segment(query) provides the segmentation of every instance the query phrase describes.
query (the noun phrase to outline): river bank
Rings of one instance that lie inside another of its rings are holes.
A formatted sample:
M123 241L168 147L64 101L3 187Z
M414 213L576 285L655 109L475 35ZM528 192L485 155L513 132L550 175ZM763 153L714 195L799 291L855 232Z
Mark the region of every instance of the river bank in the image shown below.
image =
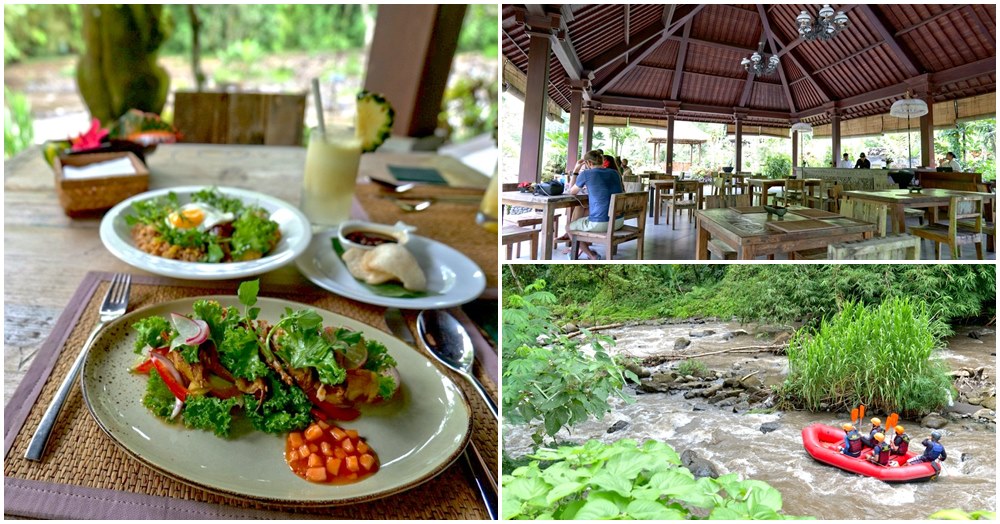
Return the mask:
M796 326L746 325L698 320L678 322L640 322L601 331L617 340L612 352L631 358L633 370L643 378L629 387L636 403L613 402L613 411L599 421L592 420L556 435L557 441L579 443L592 439L610 442L625 438L640 440L654 439L672 444L696 468L715 474L735 473L767 482L783 492L785 513L833 519L875 518L920 519L941 508L996 509L995 390L995 332L990 328L961 328L940 353L951 369L959 395L940 415L899 421L918 444L936 426L941 426L949 456L939 480L924 484L886 485L874 479L856 476L813 461L802 448L800 430L811 423L838 424L849 417L846 413L791 411L774 411L771 388L783 381L789 367L781 349ZM531 450L530 434L523 428L504 426L504 451L511 457L521 456ZM878 493L880 507L885 509L884 514L872 516L871 494ZM703 366L679 365L695 357Z

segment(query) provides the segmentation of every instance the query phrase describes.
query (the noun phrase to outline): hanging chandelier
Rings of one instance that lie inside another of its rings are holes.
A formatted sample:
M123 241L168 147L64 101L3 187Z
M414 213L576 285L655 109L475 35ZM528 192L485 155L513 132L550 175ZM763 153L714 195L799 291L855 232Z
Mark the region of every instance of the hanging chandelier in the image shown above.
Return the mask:
M910 135L910 118L915 117L921 117L929 113L929 108L927 104L924 100L910 98L910 93L908 90L902 99L898 100L893 103L890 109L890 115L899 118L907 118L907 130L908 162L909 166L912 170L912 153Z
M741 65L745 68L747 72L756 76L764 76L775 72L779 64L779 59L777 55L771 55L765 62L763 52L764 44L762 40L759 45L758 51L754 52L749 58L742 58Z
M849 21L847 15L842 11L835 13L833 8L829 4L825 4L819 11L815 22L807 11L801 11L796 20L798 24L798 32L805 41L820 40L828 40L832 38L841 31L847 27Z

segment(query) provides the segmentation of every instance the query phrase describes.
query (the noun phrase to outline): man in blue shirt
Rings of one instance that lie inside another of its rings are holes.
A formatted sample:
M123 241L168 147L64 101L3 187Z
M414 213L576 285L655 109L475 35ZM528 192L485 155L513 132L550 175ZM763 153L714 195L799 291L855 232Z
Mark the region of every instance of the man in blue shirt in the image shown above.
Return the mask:
M603 156L600 151L595 150L587 153L574 170L574 174L579 174L569 191L571 195L579 194L581 190L586 189L589 197L589 215L573 221L569 226L568 230L592 232L607 232L610 220L609 213L611 195L624 192L620 175L616 170L603 167ZM596 260L600 257L589 248L589 244L580 242L581 252L591 259ZM622 229L624 223L623 218L617 217L613 225L614 230Z

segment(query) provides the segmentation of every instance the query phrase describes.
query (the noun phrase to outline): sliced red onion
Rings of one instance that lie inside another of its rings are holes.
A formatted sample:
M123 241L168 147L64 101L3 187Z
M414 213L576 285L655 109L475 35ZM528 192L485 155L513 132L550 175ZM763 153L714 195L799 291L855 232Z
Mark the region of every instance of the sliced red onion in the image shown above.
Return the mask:
M181 412L184 405L184 402L177 398L175 398L175 402L173 410L168 420L172 420L178 416Z
M210 332L207 323L203 320L196 320L172 312L171 317L171 322L174 328L178 333L178 337L172 344L173 347L178 339L182 341L185 345L197 346L203 343L208 339Z
M366 363L368 356L367 347L363 344L357 344L348 347L343 354L343 365L346 370L354 370L359 369Z

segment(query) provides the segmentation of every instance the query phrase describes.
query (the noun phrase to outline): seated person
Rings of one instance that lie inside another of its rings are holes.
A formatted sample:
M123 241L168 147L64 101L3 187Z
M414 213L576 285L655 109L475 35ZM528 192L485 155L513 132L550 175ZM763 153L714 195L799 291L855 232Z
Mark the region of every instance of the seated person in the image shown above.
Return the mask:
M947 152L946 157L939 162L939 167L946 167L951 168L953 172L961 172L962 168L961 164L957 161L955 156L953 152Z
M853 457L859 457L864 447L861 439L862 439L861 435L851 423L844 423L842 426L845 432L845 439L843 448L840 450L844 454Z
M904 456L908 453L909 437L905 432L904 427L897 425L895 428L895 435L890 444L890 450L892 455Z
M848 153L843 153L841 162L835 167L841 168L845 168L849 169L854 167L854 163L850 161Z
M869 432L868 436L863 436L862 439L863 442L866 447L874 447L875 445L874 435L877 433L882 433L881 420L878 418L872 418L871 420L872 426Z
M855 169L871 169L871 163L866 157L865 153L860 153L859 157L857 161L854 166Z
M925 439L922 443L925 448L924 454L913 458L907 461L907 464L914 464L926 462L932 462L939 459L942 461L946 460L947 455L944 447L939 442L941 435L940 431L932 431L930 439Z
M607 232L610 220L609 214L611 195L624 192L620 175L615 169L602 167L605 158L597 150L588 152L575 168L574 173L579 173L569 191L572 196L578 194L586 187L589 197L589 215L578 219L569 224L568 230L591 232ZM597 254L592 251L587 243L580 243L581 252L589 258L594 260L598 259ZM624 218L616 218L612 226L615 231L624 227Z
M889 443L885 441L884 433L878 432L873 437L875 444L873 448L873 453L867 458L871 462L883 466L888 466L890 455Z

